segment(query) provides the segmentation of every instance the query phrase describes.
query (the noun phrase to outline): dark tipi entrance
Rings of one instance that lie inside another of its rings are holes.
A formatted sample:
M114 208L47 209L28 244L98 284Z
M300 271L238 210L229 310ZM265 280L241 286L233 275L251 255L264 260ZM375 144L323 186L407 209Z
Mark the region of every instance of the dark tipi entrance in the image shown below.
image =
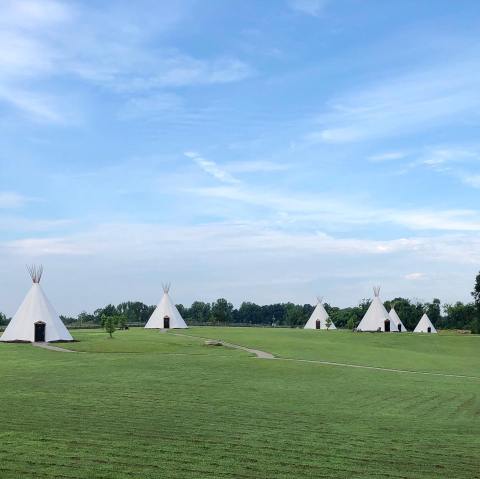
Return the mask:
M431 327L428 327L427 330L428 333L431 333Z
M389 332L391 331L390 326L390 319L389 321L388 319L384 321L384 330L385 332Z
M38 322L34 323L34 341L37 342L45 342L45 334L46 324L43 322Z
M167 316L165 316L164 319L164 327L165 329L169 329L170 327L170 318Z
M316 329L320 329L321 323L321 321L320 320L316 320Z
M398 324L398 332L401 332L402 331L402 327L401 324Z

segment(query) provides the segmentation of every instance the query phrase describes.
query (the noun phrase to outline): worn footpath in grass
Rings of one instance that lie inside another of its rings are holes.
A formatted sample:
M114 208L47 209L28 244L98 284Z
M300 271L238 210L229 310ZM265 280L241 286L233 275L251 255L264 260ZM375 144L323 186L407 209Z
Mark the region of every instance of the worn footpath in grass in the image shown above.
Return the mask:
M393 333L389 334L369 333L355 333L345 330L323 331L297 329L273 328L197 327L184 330L185 334L219 339L267 351L281 357L312 360L321 360L379 367L454 374L470 375L480 377L480 335L442 334L433 334Z
M1 479L34 478L90 478L94 479L155 478L372 478L480 478L480 383L475 380L429 376L402 375L379 371L329 367L306 363L258 360L244 352L205 346L201 340L154 331L131 330L117 333L112 341L98 331L73 333L81 342L64 346L91 352L67 354L43 350L26 345L0 344L0 475ZM250 341L261 334L266 349L279 338L280 347L292 354L302 354L295 331L286 330L280 337L276 331L251 329L249 338L240 331L226 331L220 336L243 334L247 346L264 346ZM374 349L369 358L382 363L384 346ZM220 330L203 329L193 332L216 337ZM468 353L459 352L451 345L454 359ZM478 360L478 351L471 351L472 362ZM370 341L366 334L358 341Z

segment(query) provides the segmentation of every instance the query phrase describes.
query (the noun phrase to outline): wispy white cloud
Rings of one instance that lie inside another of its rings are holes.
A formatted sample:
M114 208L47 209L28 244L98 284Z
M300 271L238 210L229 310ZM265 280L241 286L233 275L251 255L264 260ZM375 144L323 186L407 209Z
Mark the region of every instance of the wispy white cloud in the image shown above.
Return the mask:
M478 148L470 146L469 147L454 145L442 145L438 146L425 148L423 150L411 155L416 158L405 165L406 171L416 168L421 167L430 169L440 174L445 174L458 181L475 188L480 187L479 175L476 173L480 159L480 152Z
M93 250L88 248L88 246L84 246L74 239L70 238L26 238L5 243L3 246L14 254L31 257L36 257L56 255L87 255L92 254Z
M166 98L161 91L166 88L236 82L253 74L252 68L236 57L227 55L213 58L197 58L166 46L162 48L151 46L151 39L166 25L179 21L182 1L175 6L159 5L157 15L137 15L106 5L100 8L51 0L27 0L13 1L7 0L0 5L0 42L2 46L0 53L0 101L8 102L11 106L31 115L33 119L59 123L69 109L53 98L54 94L40 91L38 80L70 76L123 94L150 93L158 107ZM135 108L146 110L147 104L141 104L141 99L135 99L136 105L128 105L126 110ZM162 19L152 23L152 18Z
M129 99L122 108L120 115L121 119L135 119L147 116L151 118L157 115L161 115L184 112L184 102L182 97L174 93L155 93L157 94L142 96L135 96Z
M20 194L14 192L0 191L0 209L7 209L18 208L24 206L29 200L29 198Z
M430 148L422 154L419 160L421 164L436 168L443 166L450 163L468 163L473 161L478 162L480 159L480 153L476 149L454 146L440 146L438 147Z
M199 154L195 152L190 151L184 153L186 157L191 159L204 171L216 179L224 183L228 183L233 184L239 183L239 180L234 177L227 171L219 166L213 161L204 158Z
M331 101L329 110L318 118L320 127L306 136L307 141L333 143L345 143L398 136L453 123L460 118L476 117L480 103L480 62L475 58L439 65L394 78L385 79L378 83L352 91Z
M333 228L344 226L352 227L358 225L392 224L401 226L411 230L454 231L480 231L480 212L475 210L451 210L383 208L360 206L352 199L338 199L326 194L322 195L318 194L302 195L276 191L271 189L260 191L241 184L228 186L190 188L188 191L205 197L216 198L258 206L269 209L275 214L285 214L295 222L317 222L326 224Z
M412 281L416 281L426 279L426 277L425 273L418 272L414 272L405 275L405 279Z
M62 109L57 99L53 98L48 94L38 92L33 89L20 90L15 87L5 87L0 84L0 101L2 101L26 115L31 119L38 122L63 124L73 119L71 113L67 113L67 109Z
M476 174L462 174L462 179L464 183L475 188L480 188L480 175Z
M70 236L41 238L29 238L5 242L1 245L18 254L27 254L32 256L53 255L95 255L106 254L115 257L128 249L132 255L139 255L145 259L152 254L155 259L171 240L182 242L184 247L193 254L200 250L214 252L227 251L270 250L287 252L292 250L312 253L339 253L352 255L363 254L384 255L404 251L413 251L423 247L423 241L415 239L402 239L385 241L350 238L336 238L323 232L303 233L295 233L272 229L260 223L222 223L194 226L163 226L151 224L127 224L113 223L102 225L92 230ZM107 239L114 233L118 239L114 244Z
M248 160L243 161L229 162L226 166L229 172L236 173L244 173L265 172L269 172L284 171L290 169L291 165L283 162L279 162L259 160L255 161L255 160L250 161Z
M319 16L323 13L327 6L330 0L288 0L288 5L293 9L297 11L308 15L315 16Z
M399 160L406 158L408 155L407 153L399 151L389 151L391 152L387 152L379 154L371 155L368 159L372 162L381 162Z

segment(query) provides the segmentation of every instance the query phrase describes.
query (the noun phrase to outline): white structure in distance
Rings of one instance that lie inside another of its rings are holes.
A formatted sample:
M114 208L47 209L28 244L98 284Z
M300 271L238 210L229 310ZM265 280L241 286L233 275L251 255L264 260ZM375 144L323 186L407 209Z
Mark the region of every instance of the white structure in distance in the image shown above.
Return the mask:
M419 322L415 328L413 332L416 333L437 333L437 331L426 314L425 315L424 313Z
M162 298L144 327L150 329L184 329L188 327L169 295L170 283L162 284L164 293Z
M403 332L407 332L407 330L401 320L396 311L394 307L392 307L389 313L390 318L394 326L392 329L394 331Z
M378 286L373 288L374 293L374 297L366 313L357 327L357 331L377 331L388 332L397 330L395 324L391 319L379 296L380 291L380 287Z
M330 329L335 330L336 328L334 324L330 318L330 324L327 328L327 323L329 316L324 307L321 297L317 297L317 304L309 319L305 325L303 329Z
M33 283L30 289L18 310L9 323L0 339L0 341L7 342L44 342L67 341L73 341L72 337L55 310L49 301L40 285L40 281L43 273L43 267L31 266L27 268L32 279Z

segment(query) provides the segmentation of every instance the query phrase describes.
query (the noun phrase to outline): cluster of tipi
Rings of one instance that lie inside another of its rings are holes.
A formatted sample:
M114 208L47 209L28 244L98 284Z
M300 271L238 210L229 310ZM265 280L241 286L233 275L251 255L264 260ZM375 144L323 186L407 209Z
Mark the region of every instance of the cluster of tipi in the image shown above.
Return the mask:
M387 310L379 297L380 287L374 287L374 297L366 313L357 327L357 331L392 332L408 332L393 306L388 314ZM316 307L304 327L306 329L337 329L329 316L322 303L322 299L319 297ZM415 333L436 333L437 331L426 314L424 314L413 331Z
M43 272L42 266L38 267L33 266L28 268L33 284L19 308L2 335L0 341L7 342L40 342L73 341L72 337L40 286L40 282ZM374 288L374 298L368 310L357 328L358 331L407 332L405 327L393 307L388 314L379 297L380 288ZM144 327L150 329L179 329L188 327L169 295L170 284L163 286L164 295ZM337 329L323 306L321 298L318 298L318 302L314 311L306 324L304 329ZM436 330L426 314L424 314L413 332L436 333Z
M4 342L40 342L73 341L72 337L40 286L40 282L43 272L42 266L38 267L33 266L28 269L33 282L32 286L18 310L9 323L0 339ZM187 328L186 324L175 305L170 298L169 294L170 284L163 285L164 295L145 326L147 328L165 329L172 328Z

